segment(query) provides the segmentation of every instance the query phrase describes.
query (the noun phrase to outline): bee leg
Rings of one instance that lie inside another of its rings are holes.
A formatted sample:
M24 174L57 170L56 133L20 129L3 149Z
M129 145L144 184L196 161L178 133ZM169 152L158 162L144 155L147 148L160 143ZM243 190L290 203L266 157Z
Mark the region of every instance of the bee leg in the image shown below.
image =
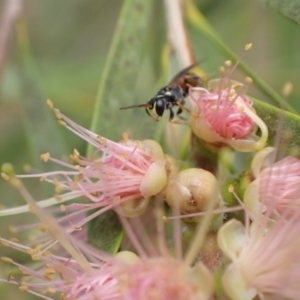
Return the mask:
M169 122L172 122L174 118L174 113L172 109L170 107L170 111Z
M169 122L173 124L183 124L187 125L188 123L188 121L184 118L178 115L178 111L176 114L176 116L178 116L180 120L174 120L174 113L172 109L170 107L170 113Z
M180 115L183 111L184 110L180 107L179 107L177 112L176 115L179 119L186 121L186 117L185 119L184 117Z
M178 116L184 111L179 107L177 113Z
M174 120L174 113L172 109L170 107L170 113L169 122L173 124L187 124L187 121L183 122L179 120Z
M182 103L178 102L176 102L176 104L179 108L177 112L177 115L181 114L183 111L187 112L188 114L192 114L191 113Z
M177 112L177 116L180 118L182 118L182 117L178 115L180 114L184 111L187 112L190 116L194 115L193 116L197 117L197 115L195 115L187 108L183 105L181 104L183 103L177 102L176 103L176 104L179 108Z

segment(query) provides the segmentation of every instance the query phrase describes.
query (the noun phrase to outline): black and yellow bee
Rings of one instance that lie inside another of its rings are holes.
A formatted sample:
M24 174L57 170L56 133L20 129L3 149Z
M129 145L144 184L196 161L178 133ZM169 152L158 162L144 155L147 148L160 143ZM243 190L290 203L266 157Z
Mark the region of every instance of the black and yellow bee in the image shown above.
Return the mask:
M145 104L133 105L120 108L121 110L133 108L138 108L145 107L147 114L157 121L161 118L165 111L169 109L170 111L170 115L169 120L172 121L174 117L174 113L172 109L174 106L178 106L178 109L176 115L180 115L184 109L185 99L188 93L190 87L202 86L201 78L195 74L189 71L198 64L194 64L182 70L172 79L170 83L159 90L156 95Z

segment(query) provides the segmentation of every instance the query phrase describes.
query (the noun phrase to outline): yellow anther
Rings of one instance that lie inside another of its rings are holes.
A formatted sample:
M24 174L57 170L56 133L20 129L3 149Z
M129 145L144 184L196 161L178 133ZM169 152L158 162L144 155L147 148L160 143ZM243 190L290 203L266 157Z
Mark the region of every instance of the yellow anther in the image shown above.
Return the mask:
M47 99L46 102L47 106L51 109L53 109L54 108L53 103L50 99Z
M28 286L24 285L20 285L19 288L20 291L28 291Z
M67 123L61 120L58 120L57 124L58 122L58 125L65 127L67 124Z
M31 254L31 258L33 261L37 261L41 260L41 255L39 254L33 254L32 256Z
M46 232L47 231L47 227L45 225L41 225L40 224L39 229L41 232Z
M47 280L52 281L52 279L53 279L51 274L44 274L43 277Z
M9 247L10 245L10 243L8 241L4 240L1 239L1 244L6 247Z
M232 65L232 61L231 60L227 60L226 62L225 60L225 66L227 67L231 67Z
M284 97L288 97L291 93L293 89L293 86L291 82L286 82L283 87L283 88L282 92Z
M50 157L50 153L48 152L40 155L40 159L45 162L47 162L48 161Z
M1 257L1 260L6 263L10 263L9 264L13 263L13 260L11 258L7 257Z
M253 81L252 78L247 76L246 78L245 76L245 82L248 84L252 84Z
M47 291L48 294L52 295L56 293L56 291L54 289L50 288L48 288Z
M245 45L245 50L247 51L252 49L252 45L254 44L250 43Z

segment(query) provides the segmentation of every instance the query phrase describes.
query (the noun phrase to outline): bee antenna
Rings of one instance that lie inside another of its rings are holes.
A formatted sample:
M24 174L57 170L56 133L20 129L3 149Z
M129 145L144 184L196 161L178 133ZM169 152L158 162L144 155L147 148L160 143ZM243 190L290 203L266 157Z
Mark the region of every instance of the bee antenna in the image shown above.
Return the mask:
M146 107L144 108L149 108L153 107L149 104L147 103L145 104L141 104L129 106L119 108L121 109L119 110L122 110L134 108L139 108Z

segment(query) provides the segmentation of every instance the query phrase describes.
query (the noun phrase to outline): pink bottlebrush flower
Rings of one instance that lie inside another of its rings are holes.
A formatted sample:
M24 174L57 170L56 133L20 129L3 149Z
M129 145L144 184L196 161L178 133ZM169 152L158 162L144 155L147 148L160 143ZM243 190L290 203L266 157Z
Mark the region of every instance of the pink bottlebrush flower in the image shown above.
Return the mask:
M299 233L300 227L300 209L287 221L281 218L272 223L265 217L254 220L250 227L246 227L240 222L234 219L227 222L218 232L218 242L220 247L223 252L230 260L230 264L226 267L222 280L226 294L233 300L238 300L242 299L247 300L256 299L257 295L260 299L299 299L300 291L300 237Z
M84 268L77 260L49 253L43 255L41 251L36 250L11 241L0 238L2 243L23 252L31 254L36 266L31 268L20 264L7 257L1 257L2 261L18 267L21 275L26 276L26 281L10 274L7 280L0 279L0 282L8 282L18 285L20 290L28 292L45 299L55 299L60 294L60 299L69 300L75 299L80 300L98 299L105 300L130 300L134 299L153 300L185 299L190 300L208 300L212 291L213 279L206 267L200 263L192 268L185 266L182 261L169 257L156 257L140 259L134 253L127 251L119 252L114 258L107 255L101 256L101 252L94 249L84 249L94 261Z
M163 239L164 232L158 233L156 244L151 243L143 226L132 227L129 220L122 216L120 217L127 235L139 256L129 252L120 252L115 257L92 248L80 240L66 233L46 211L39 207L18 178L12 176L8 179L20 192L28 204L32 205L34 212L61 246L51 248L47 242L29 247L15 241L0 238L2 244L30 254L36 264L31 268L21 265L7 257L2 258L3 261L19 267L22 274L26 276L26 280L16 278L10 274L6 281L19 285L19 289L39 296L45 299L53 299L52 295L61 294L61 299L70 299L87 300L91 299L124 300L138 299L151 300L157 299L166 300L170 299L207 300L211 299L214 284L212 275L204 265L199 261L191 268L189 262L181 258L181 251L177 249L175 259L169 252ZM162 212L153 214L158 217L153 221L149 224L155 225L162 222ZM67 252L65 256L60 255L61 247ZM177 241L175 248L180 248L181 241ZM143 221L144 217L133 221ZM133 230L140 233L136 235ZM181 239L177 232L176 236ZM161 223L157 229L162 227ZM145 244L140 243L147 240Z
M193 108L191 116L190 125L192 130L195 135L205 142L214 147L219 147L223 145L228 145L234 149L242 152L255 151L264 147L268 136L268 131L265 124L256 114L252 102L245 94L247 86L232 80L231 77L233 72L237 66L238 62L234 67L227 69L225 73L221 79L208 81L208 88L200 87L192 87L189 92ZM261 130L261 138L255 135L258 126ZM246 78L247 85L251 82L251 78ZM232 64L227 62L227 66L230 67Z
M133 217L142 213L147 207L150 198L158 194L165 188L169 172L172 168L171 164L171 160L166 158L160 145L156 142L152 140L136 141L129 140L125 134L123 140L117 143L104 138L80 126L59 112L58 109L53 108L52 103L48 101L48 105L53 109L60 123L95 147L96 149L90 157L83 157L75 150L70 157L73 164L62 161L51 157L49 153L41 155L41 159L45 161L49 160L54 162L69 170L64 170L39 174L18 176L19 178L38 177L54 184L55 188L55 199L44 201L44 205L50 205L60 202L69 201L81 196L84 196L91 201L90 208L105 207L109 209L121 206L122 210L117 210L129 217Z
M120 273L121 290L123 295L122 299L127 300L135 299L152 300L160 299L161 300L167 300L171 299L178 300L184 299L191 300L196 300L209 299L212 285L212 278L208 270L201 263L192 268L185 266L182 261L167 257L160 257L141 260L140 262L133 264L124 272Z
M105 256L101 257L101 253L97 253L98 257L94 257L94 263L89 263L84 260L80 261L61 255L55 255L48 251L44 251L41 244L33 248L28 247L21 244L0 238L1 243L19 251L30 254L35 264L31 267L20 264L7 257L1 257L2 261L15 266L19 269L20 275L11 275L6 280L0 279L0 282L8 282L19 286L19 290L28 292L44 299L57 299L58 294L62 300L75 299L85 300L92 299L114 300L120 299L120 290L118 286L118 282L115 278L113 272L113 266L105 261Z
M288 217L289 213L300 209L300 203L299 199L300 191L300 162L296 157L288 156L276 162L274 160L275 148L271 147L267 147L257 153L252 160L251 168L254 179L247 188L244 195L244 203L250 210L254 216L259 216L263 213L267 215L276 214L284 215Z

